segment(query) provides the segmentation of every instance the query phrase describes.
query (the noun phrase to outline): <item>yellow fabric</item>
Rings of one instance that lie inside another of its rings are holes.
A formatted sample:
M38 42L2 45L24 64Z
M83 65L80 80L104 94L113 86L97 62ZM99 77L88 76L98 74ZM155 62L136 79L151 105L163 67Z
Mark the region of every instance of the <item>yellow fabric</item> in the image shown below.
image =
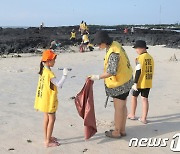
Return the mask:
M148 53L144 53L144 54L139 55L137 59L141 66L141 74L137 84L137 87L141 89L150 88L152 88L152 82L154 71L154 61L152 56Z
M71 32L71 38L69 39L76 38L76 32Z
M56 112L58 106L57 91L57 87L50 82L51 78L53 78L55 77L52 71L47 68L44 67L42 75L39 78L39 80L36 95L34 108L42 112L48 113L52 113Z
M87 25L85 26L85 30L87 30L88 32L89 29Z
M83 23L80 24L80 29L85 30L86 28L85 24Z
M84 43L89 42L89 40L88 35L83 35L83 41Z
M89 42L88 47L94 47L94 45L90 43Z
M107 72L108 62L109 57L111 54L112 53L119 53L120 57L120 61L119 62L117 71L117 75L113 76L110 77L105 79L105 83L108 88L115 88L124 84L129 81L132 77L132 72L133 74L132 66L131 68L130 62L127 55L125 51L122 47L118 42L114 41L107 52L105 57L104 64L104 71Z

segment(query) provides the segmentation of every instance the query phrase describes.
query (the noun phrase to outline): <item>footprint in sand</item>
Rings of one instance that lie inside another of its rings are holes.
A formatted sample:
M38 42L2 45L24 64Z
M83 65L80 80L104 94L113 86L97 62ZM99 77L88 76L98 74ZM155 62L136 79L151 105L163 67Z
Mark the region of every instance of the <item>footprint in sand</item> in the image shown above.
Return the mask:
M98 127L113 127L114 126L114 122L113 121L109 122L104 120L97 120L96 122Z

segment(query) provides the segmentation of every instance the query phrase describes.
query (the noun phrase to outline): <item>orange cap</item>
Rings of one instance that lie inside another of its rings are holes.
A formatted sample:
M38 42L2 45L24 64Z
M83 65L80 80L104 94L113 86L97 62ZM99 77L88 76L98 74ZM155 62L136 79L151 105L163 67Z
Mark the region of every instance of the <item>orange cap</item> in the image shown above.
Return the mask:
M42 55L42 60L40 61L44 61L44 62L48 60L52 60L57 56L52 50L48 49L49 50L45 50Z

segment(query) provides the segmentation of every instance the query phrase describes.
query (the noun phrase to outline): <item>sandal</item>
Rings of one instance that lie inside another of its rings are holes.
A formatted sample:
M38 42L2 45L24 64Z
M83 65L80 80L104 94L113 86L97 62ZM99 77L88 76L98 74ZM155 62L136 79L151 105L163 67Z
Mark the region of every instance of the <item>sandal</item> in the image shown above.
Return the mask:
M137 120L137 118L136 117L132 117L128 116L127 119L132 120Z
M148 122L146 121L142 121L142 119L140 118L137 120L146 125Z
M58 139L54 137L51 137L50 140L52 142L57 142Z
M120 133L121 137L124 137L128 135L125 133ZM108 131L115 131L112 129L110 130Z
M57 143L53 142L49 142L51 143L46 144L47 149L49 147L55 147L60 146L60 143L56 142Z
M111 131L106 131L105 134L106 136L112 138L116 139L120 139L121 137L121 135L115 136L112 134L113 130L109 130Z

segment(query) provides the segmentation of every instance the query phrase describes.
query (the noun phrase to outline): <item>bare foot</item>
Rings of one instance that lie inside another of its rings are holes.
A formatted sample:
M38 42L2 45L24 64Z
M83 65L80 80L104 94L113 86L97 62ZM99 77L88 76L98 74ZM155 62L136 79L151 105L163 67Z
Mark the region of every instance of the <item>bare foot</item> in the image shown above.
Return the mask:
M141 118L140 118L137 120L144 124L147 124L148 123L147 120L145 120Z

